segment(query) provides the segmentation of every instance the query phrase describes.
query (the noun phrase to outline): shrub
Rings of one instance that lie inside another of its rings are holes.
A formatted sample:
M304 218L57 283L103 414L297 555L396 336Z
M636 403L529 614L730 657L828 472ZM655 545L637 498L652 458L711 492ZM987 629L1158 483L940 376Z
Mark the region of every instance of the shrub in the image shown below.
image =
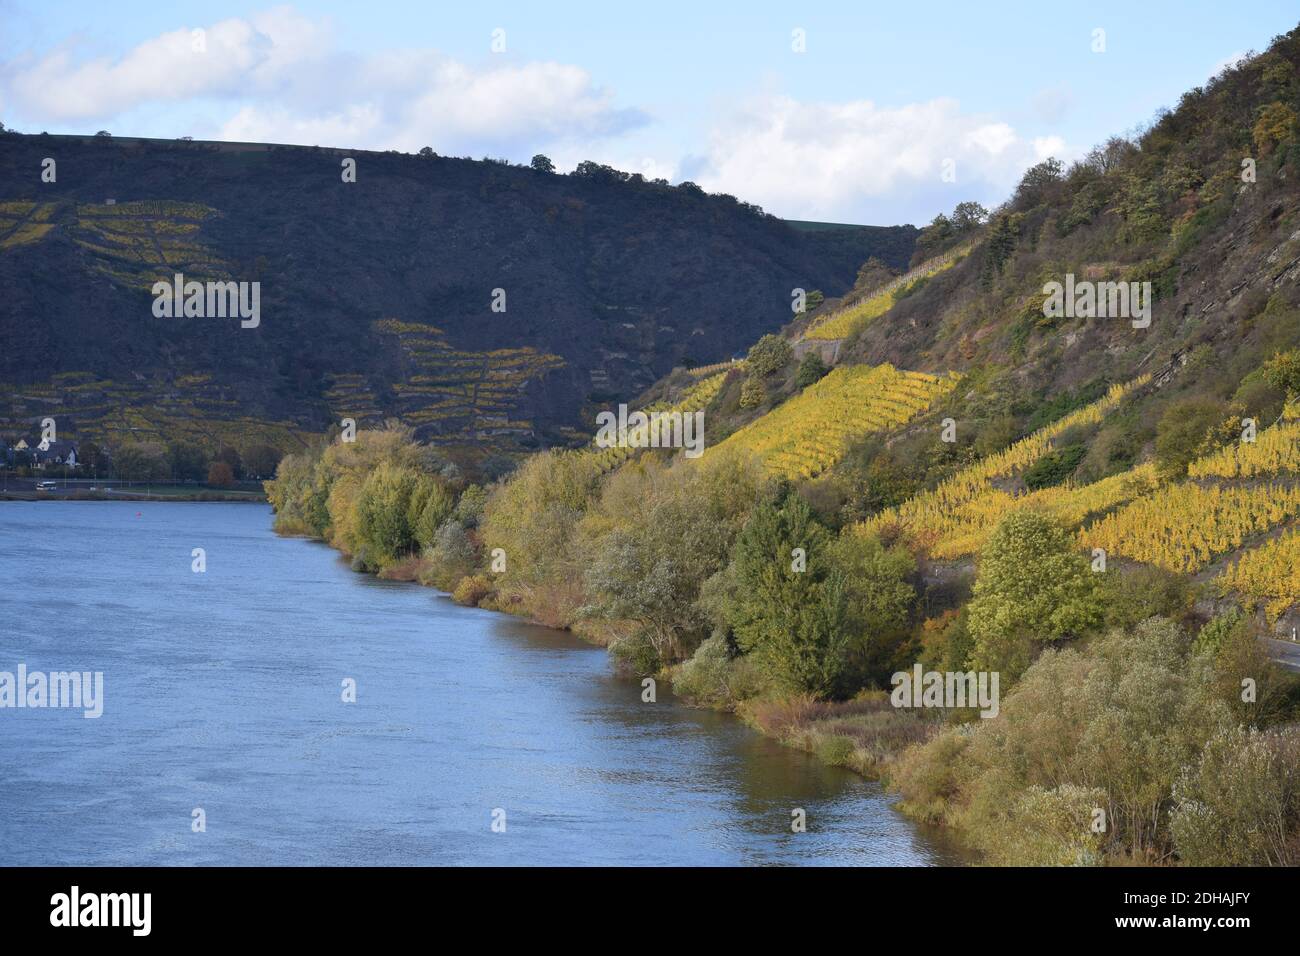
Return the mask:
M770 375L785 366L791 358L792 348L789 342L781 336L766 333L750 348L747 358L747 366L751 376L760 378Z
M673 676L673 689L676 694L693 703L706 706L730 708L741 701L755 696L761 690L761 682L750 661L743 657L734 657L728 648L726 639L720 634L716 634L699 645L692 657L675 669Z
M826 375L829 370L818 351L812 350L805 354L800 363L796 376L796 383L800 388L804 388L816 382Z
M474 607L479 605L482 600L490 594L493 588L491 583L484 575L474 575L461 578L451 595L455 602L462 605Z
M849 736L835 734L821 737L817 740L816 753L819 760L830 766L848 766L852 760L856 749L854 740Z
M1293 728L1271 733L1230 727L1207 742L1198 763L1183 774L1174 790L1176 804L1169 823L1175 848L1182 862L1194 866L1294 866L1300 863L1300 734Z
M1061 483L1073 474L1087 451L1086 446L1079 444L1072 444L1051 452L1039 459L1025 471L1023 476L1026 486L1032 490L1053 486Z
M609 649L616 671L622 674L640 677L656 674L663 667L663 662L652 636L647 629L641 628L629 635L616 640Z
M741 408L755 408L762 404L766 396L762 380L752 375L746 378L742 386L739 404Z

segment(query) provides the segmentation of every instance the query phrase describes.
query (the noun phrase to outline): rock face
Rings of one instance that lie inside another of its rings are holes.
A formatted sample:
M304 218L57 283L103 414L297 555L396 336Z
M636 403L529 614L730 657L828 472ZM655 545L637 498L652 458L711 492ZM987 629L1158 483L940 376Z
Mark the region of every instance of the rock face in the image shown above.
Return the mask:
M902 267L912 252L916 232L911 226L801 231L730 198L619 177L597 166L580 175L553 175L494 162L309 148L8 134L0 139L0 434L17 433L52 413L68 435L113 440L186 436L209 443L252 432L281 444L350 415L362 423L399 416L431 441L451 447L514 449L558 442L589 428L592 406L633 397L676 365L722 361L788 320L793 287L843 294L868 256ZM260 321L242 329L238 318L156 318L151 286L180 272L188 280L260 283ZM54 159L55 182L42 182L44 159ZM356 160L355 182L344 182L344 159Z

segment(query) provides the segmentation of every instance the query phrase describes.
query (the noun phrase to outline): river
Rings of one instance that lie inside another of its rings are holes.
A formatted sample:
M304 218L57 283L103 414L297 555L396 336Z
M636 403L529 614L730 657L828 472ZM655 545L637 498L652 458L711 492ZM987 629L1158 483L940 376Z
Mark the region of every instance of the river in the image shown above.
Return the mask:
M517 865L948 864L962 862L953 851L897 814L878 786L757 735L732 717L686 708L661 686L656 703L642 703L640 683L614 678L606 653L569 635L454 603L435 591L353 573L337 553L319 543L273 535L269 507L245 503L0 502L0 670L103 672L103 716L86 719L81 709L0 708L0 865ZM795 808L807 812L807 833L790 832ZM205 551L206 572L193 572L195 548ZM344 681L355 681L356 702L344 702Z

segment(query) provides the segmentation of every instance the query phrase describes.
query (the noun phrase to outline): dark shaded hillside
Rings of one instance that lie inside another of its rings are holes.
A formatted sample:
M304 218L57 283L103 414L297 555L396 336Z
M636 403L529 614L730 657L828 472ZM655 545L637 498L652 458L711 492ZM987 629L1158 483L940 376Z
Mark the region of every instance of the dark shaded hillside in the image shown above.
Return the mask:
M438 444L518 447L558 441L588 425L583 404L633 396L676 365L723 360L787 320L792 287L842 294L869 255L900 266L910 257L916 232L911 226L803 233L732 199L638 180L621 181L600 167L566 177L493 162L323 149L9 134L0 139L0 428L16 434L51 413L70 434L147 438L178 432L212 443L251 429L282 445L289 434L322 430L345 415L366 422L397 415ZM242 330L234 318L155 319L149 288L180 270L187 278L261 281L261 326ZM44 157L57 161L57 183L39 181ZM342 183L341 160L357 159L356 183ZM505 289L506 312L491 311L494 289Z

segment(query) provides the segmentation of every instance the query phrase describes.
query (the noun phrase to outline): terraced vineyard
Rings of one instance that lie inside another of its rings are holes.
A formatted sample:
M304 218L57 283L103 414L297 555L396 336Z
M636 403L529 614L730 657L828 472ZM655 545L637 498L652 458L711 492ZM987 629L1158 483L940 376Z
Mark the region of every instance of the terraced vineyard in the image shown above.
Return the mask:
M566 364L560 357L528 347L479 352L454 349L438 327L386 318L373 324L376 332L395 337L405 368L404 378L392 386L397 395L397 414L405 422L415 427L421 436L436 444L476 444L493 437L530 435L534 423L518 414L526 384ZM360 421L376 414L375 397L354 377L336 377L331 393L331 408L338 416L349 415Z
M0 250L8 250L41 241L55 228L65 228L76 244L88 254L92 270L123 285L145 289L179 271L198 281L228 277L228 266L200 240L202 224L220 213L202 204L166 201L146 201L102 204L14 201L0 203Z
M744 368L744 363L739 360L734 359L703 366L697 366L687 370L689 375L698 380L710 377L719 372L724 372L734 368Z
M956 385L956 376L939 377L919 372L900 371L888 364L877 366L850 366L837 368L805 390L727 438L712 451L721 454L736 450L757 456L771 473L794 479L814 477L834 465L843 456L851 442L870 433L898 427L920 413Z
M49 221L57 206L53 203L40 203L28 201L0 202L0 249L12 249L20 246L40 241L55 225Z
M205 375L180 375L172 383L159 386L138 382L127 383L103 380L87 372L72 372L57 375L47 384L16 387L0 386L0 433L24 434L33 423L47 416L55 418L61 436L82 442L92 441L115 448L127 442L187 441L215 450L225 443L238 447L261 443L292 451L307 443L312 433L295 422L256 419L240 413L243 403L232 393Z
M1084 485L1067 482L1061 485L1021 494L993 488L955 507L942 523L942 530L930 530L915 536L918 543L930 541L929 552L932 557L945 560L958 558L979 552L998 523L1010 511L1023 508L1038 510L1050 515L1063 525L1078 526L1090 515L1102 512L1139 497L1157 482L1154 465L1148 463L1126 472Z
M74 240L94 258L96 271L122 284L147 288L179 271L189 279L203 281L228 278L229 267L198 239L202 222L218 215L217 211L201 204L169 201L141 201L113 204L76 204L75 223L69 227Z
M1279 423L1258 433L1254 442L1238 442L1227 446L1215 453L1189 465L1189 476L1195 479L1206 478L1250 478L1258 476L1300 471L1300 421Z
M654 412L685 415L704 410L717 395L727 375L726 370L714 374L692 385L676 403L657 402L640 410L648 414ZM615 445L608 447L599 447L593 440L592 444L580 453L592 458L601 474L611 471L641 450L630 441L625 445ZM632 431L631 435L644 441L646 429Z
M1275 621L1280 614L1300 602L1300 530L1294 529L1244 554L1217 579L1221 595L1236 592L1243 596L1248 606L1255 606L1262 603L1270 621Z
M902 276L893 280L864 300L823 318L805 332L804 338L816 340L834 340L843 338L890 310L901 293L909 289L918 282L949 269L969 253L971 247L964 246L926 262Z
M1066 485L1018 495L992 485L992 481L1012 478L1051 450L1054 438L1073 427L1098 423L1132 391L1147 384L1151 377L1144 376L1126 385L1112 386L1103 398L1066 416L1011 445L1007 450L987 457L901 505L884 511L857 526L861 533L877 533L896 526L913 545L925 549L935 558L950 559L975 553L1003 516L1016 508L1031 506L1044 508L1075 524L1091 512L1103 510L1144 493L1155 478L1150 466L1084 486Z
M1248 487L1202 487L1192 482L1164 487L1089 526L1080 536L1082 544L1186 574L1200 570L1218 557L1240 548L1248 539L1300 514L1300 488L1275 483Z

